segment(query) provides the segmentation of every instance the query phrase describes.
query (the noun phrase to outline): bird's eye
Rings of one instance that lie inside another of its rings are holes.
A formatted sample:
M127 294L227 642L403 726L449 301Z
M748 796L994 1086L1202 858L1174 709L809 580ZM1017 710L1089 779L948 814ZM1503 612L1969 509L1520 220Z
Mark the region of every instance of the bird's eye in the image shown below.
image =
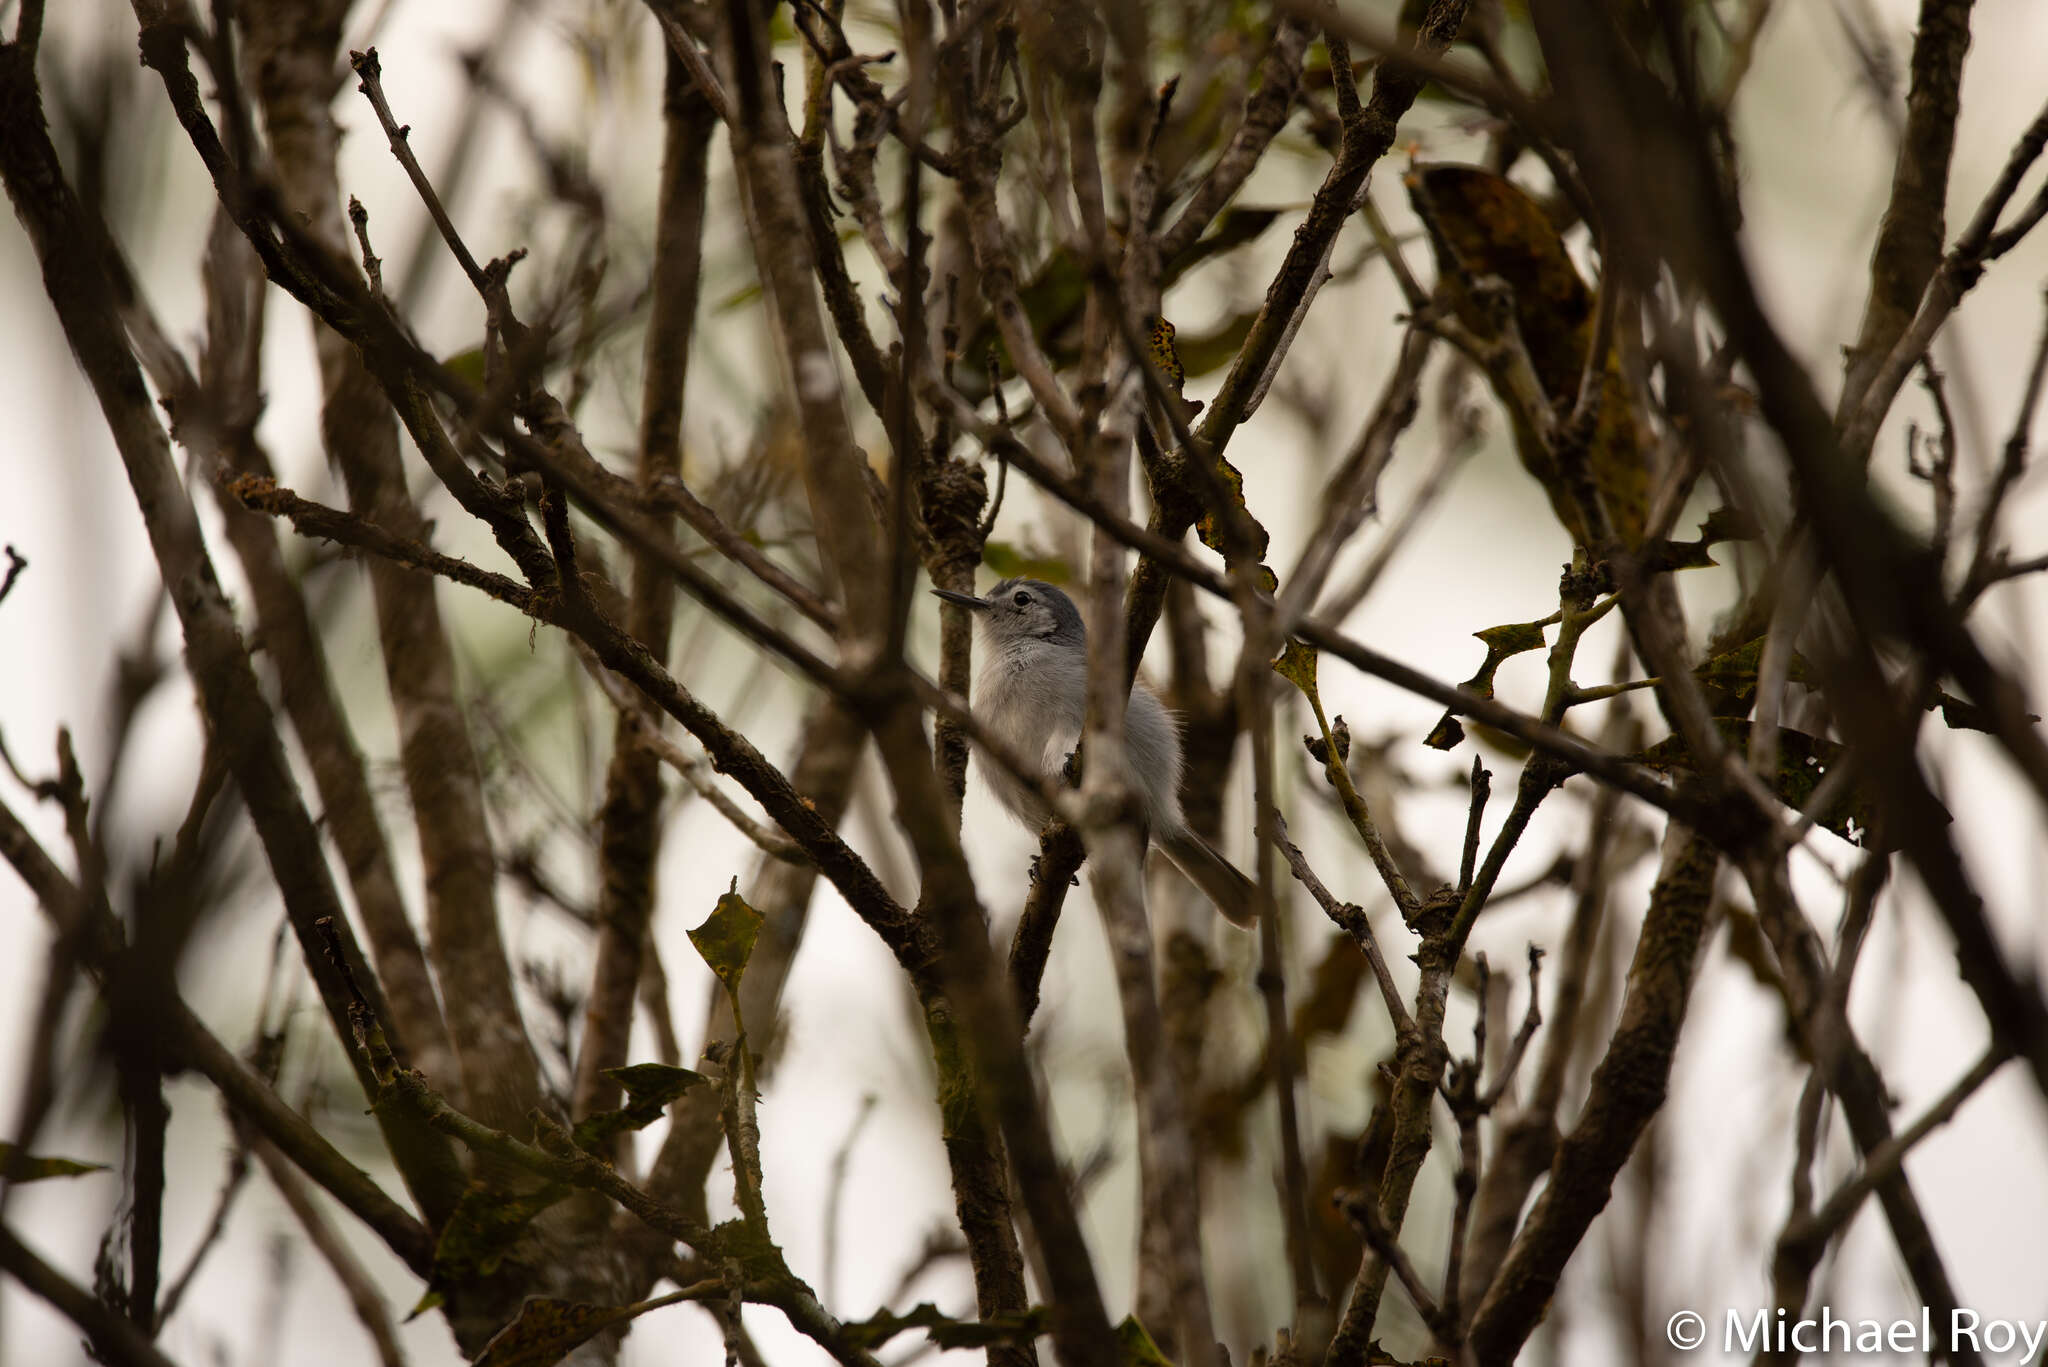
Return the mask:
M1013 603L1017 606L1021 607L1029 605L1033 601L1031 595L1027 592L1020 591L1013 596Z

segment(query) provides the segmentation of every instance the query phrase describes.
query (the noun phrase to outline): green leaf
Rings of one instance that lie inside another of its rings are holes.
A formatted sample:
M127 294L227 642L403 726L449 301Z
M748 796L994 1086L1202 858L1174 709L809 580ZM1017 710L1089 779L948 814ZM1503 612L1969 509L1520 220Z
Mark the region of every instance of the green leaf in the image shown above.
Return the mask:
M1033 334L1043 341L1077 317L1086 302L1089 270L1069 248L1061 247L1052 254L1030 281L1020 289L1019 298L1032 325Z
M983 563L1001 578L1032 578L1056 585L1071 583L1075 577L1072 568L1061 558L1036 554L1023 550L1006 541L992 539L985 543L983 550Z
M481 388L485 383L485 354L482 346L469 348L448 357L442 362L444 369L473 388Z
M616 1134L642 1129L661 1117L666 1107L693 1087L711 1081L703 1075L687 1069L656 1063L644 1063L603 1070L602 1075L619 1083L626 1093L627 1105L592 1115L575 1125L574 1139L578 1146L594 1152Z
M1544 648L1546 640L1541 623L1510 623L1487 628L1474 633L1475 637L1487 645L1490 652L1496 652L1504 658L1516 654Z
M107 1165L60 1157L23 1154L10 1142L0 1141L0 1179L10 1183L28 1182L61 1177L73 1177L108 1170Z
M720 897L713 912L703 923L687 932L694 947L730 993L736 997L742 977L764 918L736 892L736 878L728 893Z
M1128 1315L1115 1328L1122 1367L1173 1367L1135 1315Z

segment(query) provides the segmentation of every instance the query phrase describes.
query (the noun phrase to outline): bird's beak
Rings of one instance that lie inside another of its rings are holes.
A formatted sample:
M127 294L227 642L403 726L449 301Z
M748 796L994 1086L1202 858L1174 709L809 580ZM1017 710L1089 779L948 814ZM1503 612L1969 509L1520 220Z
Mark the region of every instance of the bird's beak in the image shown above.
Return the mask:
M983 599L972 595L944 589L932 589L933 595L952 603L973 610L984 610L990 605Z

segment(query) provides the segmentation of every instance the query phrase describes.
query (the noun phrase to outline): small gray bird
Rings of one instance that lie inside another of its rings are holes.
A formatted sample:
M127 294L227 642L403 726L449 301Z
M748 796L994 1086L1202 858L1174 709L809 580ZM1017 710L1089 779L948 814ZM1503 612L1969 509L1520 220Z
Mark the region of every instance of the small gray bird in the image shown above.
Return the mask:
M1079 609L1063 591L1043 581L1013 577L994 586L985 598L941 589L934 595L973 611L984 655L975 684L974 711L980 720L1027 761L1035 761L1046 779L1057 783L1082 734L1085 716L1087 654L1085 628ZM1127 761L1123 778L1143 803L1147 833L1178 868L1237 926L1251 926L1256 914L1255 886L1244 874L1187 827L1178 794L1183 764L1177 721L1143 680L1136 682L1128 700L1125 727ZM996 765L983 764L984 776L1005 807L1035 833L1051 815L1039 794Z

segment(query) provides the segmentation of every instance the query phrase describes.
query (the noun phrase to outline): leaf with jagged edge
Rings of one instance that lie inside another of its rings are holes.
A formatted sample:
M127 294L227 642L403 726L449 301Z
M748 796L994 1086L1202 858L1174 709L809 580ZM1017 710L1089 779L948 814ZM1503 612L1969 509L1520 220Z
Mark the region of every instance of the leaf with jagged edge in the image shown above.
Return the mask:
M1677 541L1666 538L1646 542L1639 552L1641 569L1646 575L1689 569L1718 567L1719 563L1712 556L1707 543L1703 541Z
M1486 655L1478 670L1461 686L1486 698L1493 699L1495 676L1500 665L1513 656L1544 648L1546 642L1543 632L1543 622L1505 624L1486 628L1472 634L1486 646Z
M1243 510L1253 532L1253 546L1261 562L1258 566L1258 585L1266 593L1276 592L1278 587L1277 575L1262 562L1270 543L1270 537L1266 530L1250 512L1245 499L1242 474L1227 458L1217 457L1215 473L1223 486L1225 494L1237 508ZM1202 543L1219 554L1228 554L1220 521L1211 510L1206 510L1196 519L1195 530Z
M1679 541L1666 538L1646 543L1640 551L1643 570L1649 573L1718 566L1710 553L1710 547L1723 542L1758 539L1753 520L1739 510L1724 505L1714 509L1700 525L1698 536L1692 541Z
M644 1063L601 1070L601 1075L620 1084L628 1099L623 1107L596 1113L577 1123L573 1131L574 1143L587 1151L598 1152L606 1141L619 1134L639 1130L659 1119L669 1105L696 1085L708 1083L711 1079L688 1069L657 1063Z
M1461 686L1485 698L1493 699L1495 675L1500 665L1515 655L1541 649L1547 644L1543 629L1545 622L1527 622L1496 625L1473 633L1486 647L1487 653L1478 671ZM1464 727L1448 708L1424 740L1425 746L1442 751L1453 749L1465 739Z
M1187 372L1176 343L1176 328L1161 315L1154 318L1149 339L1151 356L1175 396L1181 395ZM1252 531L1257 556L1262 563L1270 544L1270 535L1249 509L1245 499L1242 474L1228 459L1218 455L1215 459L1215 472L1230 500L1242 511ZM1205 509L1197 519L1195 528L1202 543L1220 554L1228 554L1223 537L1223 525L1214 510ZM1261 563L1257 566L1257 586L1269 595L1278 591L1278 578L1268 565ZM1187 417L1200 410L1200 403L1185 404Z
M1499 664L1517 654L1542 649L1547 644L1541 621L1497 625L1472 633L1487 647L1488 659L1479 676L1485 678L1486 695L1491 697L1492 677ZM1476 678L1468 687L1479 687Z
M1733 506L1723 504L1711 510L1699 529L1700 539L1710 544L1722 542L1760 540L1762 534L1753 518L1746 512Z

